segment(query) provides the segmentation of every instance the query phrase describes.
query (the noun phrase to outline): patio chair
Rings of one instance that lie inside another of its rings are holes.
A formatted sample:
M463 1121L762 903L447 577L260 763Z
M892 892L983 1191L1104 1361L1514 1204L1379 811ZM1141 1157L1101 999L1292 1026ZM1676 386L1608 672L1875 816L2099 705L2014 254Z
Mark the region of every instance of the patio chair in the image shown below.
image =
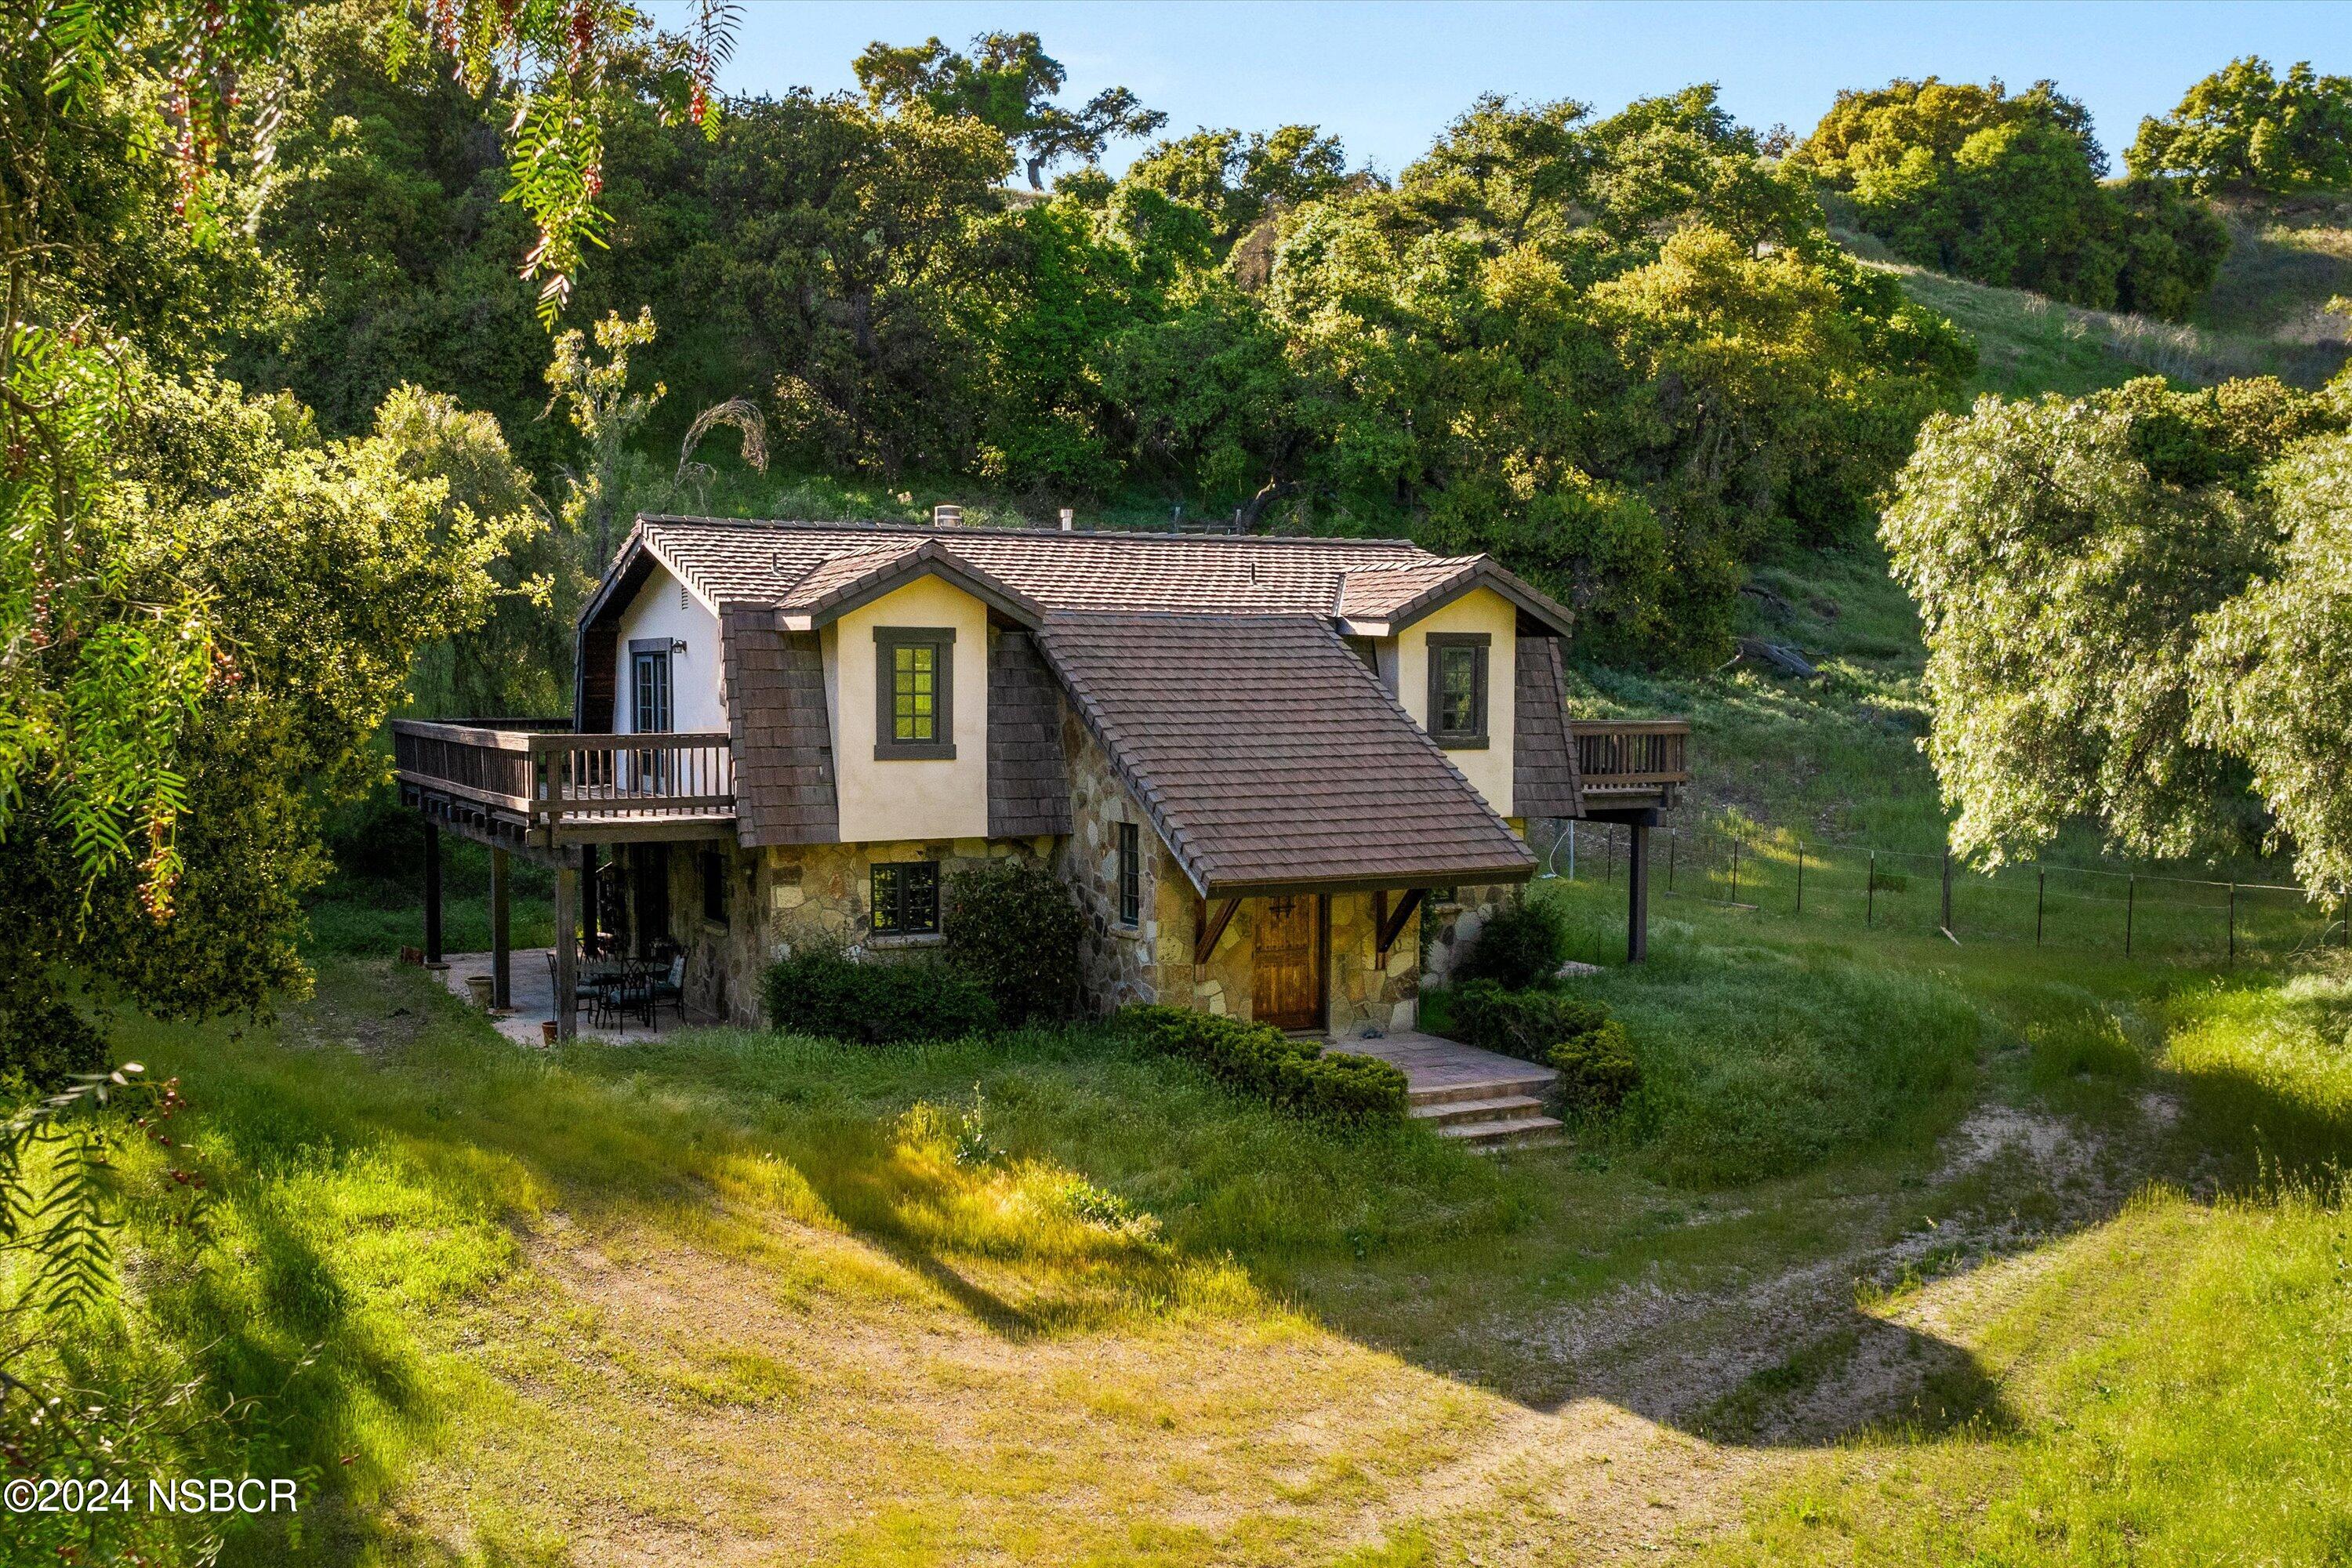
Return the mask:
M629 960L623 966L620 973L608 984L604 1004L605 1010L625 1033L625 1019L634 1014L650 1029L654 1027L654 973L649 965L639 960Z
M573 990L574 1010L584 1008L590 1011L592 1021L600 1020L606 986L603 978L591 974L582 973L576 977ZM560 1005L560 977L556 956L551 950L547 955L551 980L550 993L552 1003Z
M647 1019L649 1026L657 1026L657 1009L666 1004L676 1009L680 1026L684 1025L683 1005L683 982L687 957L681 952L672 953L665 969L652 978Z

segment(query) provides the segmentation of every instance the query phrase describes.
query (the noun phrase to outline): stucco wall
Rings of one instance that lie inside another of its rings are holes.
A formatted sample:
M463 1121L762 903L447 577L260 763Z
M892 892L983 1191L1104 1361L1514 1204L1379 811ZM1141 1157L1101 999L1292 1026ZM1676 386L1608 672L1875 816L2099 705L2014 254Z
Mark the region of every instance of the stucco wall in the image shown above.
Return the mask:
M824 630L823 638L842 841L852 844L890 840L983 837L987 831L987 620L983 603L935 578L921 578L841 617ZM877 759L877 631L880 627L951 627L954 631L950 724L957 754L951 759Z
M1487 745L1479 749L1447 749L1448 757L1500 816L1512 816L1513 749L1516 713L1515 698L1516 606L1489 590L1478 588L1406 627L1395 640L1395 693L1407 712L1426 729L1428 722L1428 636L1432 633L1484 633L1489 637Z
M722 665L717 616L701 602L685 592L677 579L658 565L620 618L616 647L614 732L634 733L633 692L629 644L635 638L658 638L685 644L683 650L673 648L671 657L673 730L677 732L725 731L729 723L722 698Z

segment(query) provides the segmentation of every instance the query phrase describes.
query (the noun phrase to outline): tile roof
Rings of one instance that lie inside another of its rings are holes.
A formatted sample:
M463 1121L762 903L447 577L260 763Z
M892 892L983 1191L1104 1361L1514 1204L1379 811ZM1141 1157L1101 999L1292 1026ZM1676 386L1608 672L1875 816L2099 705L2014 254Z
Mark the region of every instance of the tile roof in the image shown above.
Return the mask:
M1522 880L1533 870L1533 856L1318 615L1255 616L1067 613L1048 615L1037 639L1080 712L1198 889L1208 897L1345 884L1430 885Z
M1480 557L1432 557L1413 563L1377 563L1347 570L1340 576L1340 591L1334 613L1346 617L1380 619L1471 574Z
M900 552L936 540L960 560L1050 611L1195 611L1236 614L1335 614L1343 574L1377 566L1415 566L1442 560L1409 542L1310 537L1062 532L1043 530L939 529L883 523L835 524L648 516L639 519L639 533L661 559L710 602L800 603L840 588ZM863 564L828 564L856 553Z

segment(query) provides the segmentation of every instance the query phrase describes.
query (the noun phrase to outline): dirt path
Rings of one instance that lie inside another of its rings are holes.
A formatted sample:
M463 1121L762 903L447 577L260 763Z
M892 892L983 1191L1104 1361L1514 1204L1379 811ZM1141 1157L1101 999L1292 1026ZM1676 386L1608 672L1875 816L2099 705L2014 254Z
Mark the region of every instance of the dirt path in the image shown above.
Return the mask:
M1071 1561L1326 1563L1342 1550L1415 1537L1496 1563L1649 1561L1706 1539L1758 1484L1869 1423L1966 1415L1929 1405L1969 1385L1971 1330L2044 1268L2035 1240L2109 1214L2132 1180L2129 1160L2072 1123L1987 1105L1947 1138L1937 1183L1975 1198L1949 1219L1890 1237L1891 1199L1832 1200L1853 1247L1711 1294L1674 1291L1646 1279L1567 1310L1475 1327L1558 1366L1574 1393L1553 1408L1533 1408L1357 1343L1273 1304L1057 1334L1007 1332L967 1310L969 1298L1016 1289L977 1266L948 1279L856 1237L735 1209L681 1226L605 1228L551 1214L523 1235L528 1281L472 1334L486 1394L472 1423L403 1501L446 1549L487 1553L549 1541L575 1564ZM2014 1218L2025 1194L2043 1194L2034 1224Z

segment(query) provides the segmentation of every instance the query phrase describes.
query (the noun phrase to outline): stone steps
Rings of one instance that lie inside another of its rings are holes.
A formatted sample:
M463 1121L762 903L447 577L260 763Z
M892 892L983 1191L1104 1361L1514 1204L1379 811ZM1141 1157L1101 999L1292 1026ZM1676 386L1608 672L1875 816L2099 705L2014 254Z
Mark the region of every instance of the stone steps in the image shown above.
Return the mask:
M1401 1031L1395 1035L1335 1043L1335 1047L1376 1056L1398 1067L1407 1077L1409 1115L1436 1134L1481 1151L1559 1142L1562 1124L1542 1111L1558 1075L1549 1068L1437 1037Z
M1543 1079L1477 1084L1450 1085L1441 1089L1414 1091L1409 1095L1409 1114L1440 1135L1481 1150L1554 1142L1561 1122L1545 1114L1540 1095L1548 1084Z

